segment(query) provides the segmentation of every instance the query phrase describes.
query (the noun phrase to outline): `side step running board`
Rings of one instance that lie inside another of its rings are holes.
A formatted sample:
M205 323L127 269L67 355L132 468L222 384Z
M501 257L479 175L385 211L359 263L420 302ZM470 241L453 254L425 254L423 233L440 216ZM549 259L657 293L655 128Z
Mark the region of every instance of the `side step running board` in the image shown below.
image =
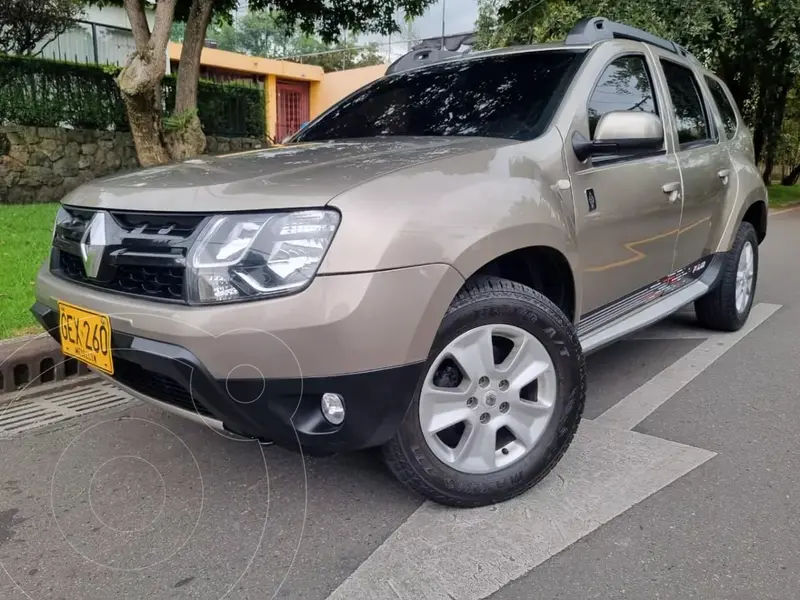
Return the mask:
M626 314L609 322L601 327L583 332L579 324L578 329L579 339L585 354L590 354L630 334L654 324L706 294L716 284L724 258L723 253L713 256L708 266L699 278L666 295L660 297L650 303L646 304L634 312Z

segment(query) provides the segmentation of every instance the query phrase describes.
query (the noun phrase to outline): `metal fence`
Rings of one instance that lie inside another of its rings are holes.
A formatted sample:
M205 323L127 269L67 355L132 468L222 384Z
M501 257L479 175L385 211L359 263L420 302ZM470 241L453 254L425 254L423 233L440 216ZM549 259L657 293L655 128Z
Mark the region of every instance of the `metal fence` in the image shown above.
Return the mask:
M86 64L114 65L122 67L131 53L135 50L135 45L132 32L127 29L85 21L76 21L74 25L59 36L40 45L33 53L42 58ZM169 74L169 61L166 68Z

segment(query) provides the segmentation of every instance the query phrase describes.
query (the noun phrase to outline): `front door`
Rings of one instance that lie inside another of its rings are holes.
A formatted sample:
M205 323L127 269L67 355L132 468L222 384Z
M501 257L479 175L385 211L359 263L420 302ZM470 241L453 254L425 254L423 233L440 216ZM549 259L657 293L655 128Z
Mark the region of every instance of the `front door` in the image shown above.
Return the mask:
M277 81L277 105L276 142L280 143L287 137L298 131L303 123L308 121L310 113L309 104L309 84L305 82Z
M719 225L713 221L724 216L721 211L729 185L734 178L726 144L721 142L719 130L696 75L688 66L676 62L660 51L659 61L670 96L676 139L676 153L683 179L683 214L675 250L675 269L681 268L711 253L711 232Z
M668 149L671 138L667 135L663 150L642 155L631 155L594 158L580 164L567 143L567 163L570 169L582 266L583 286L583 316L649 285L672 272L674 249L681 216L681 181L677 158ZM631 52L612 59L607 65L588 99L588 133L592 138L598 121L606 112L623 110L646 111L658 115L667 126L668 122L660 108L664 106L652 76L654 66L643 53ZM584 131L586 118L579 115L572 130Z

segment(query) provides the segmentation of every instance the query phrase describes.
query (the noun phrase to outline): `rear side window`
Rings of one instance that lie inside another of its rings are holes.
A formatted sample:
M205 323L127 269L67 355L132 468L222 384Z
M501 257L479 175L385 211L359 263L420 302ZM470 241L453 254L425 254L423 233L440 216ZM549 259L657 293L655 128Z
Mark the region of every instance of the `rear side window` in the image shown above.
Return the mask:
M651 80L644 56L632 55L619 58L612 62L603 72L590 98L588 105L590 136L593 140L595 131L601 117L611 111L638 111L658 114Z
M722 118L726 134L729 139L735 135L737 128L737 119L736 112L727 95L718 81L706 76L705 79L715 103L719 111Z
M673 106L678 131L679 143L682 147L697 145L713 142L710 125L703 102L698 82L690 69L663 58L661 61Z

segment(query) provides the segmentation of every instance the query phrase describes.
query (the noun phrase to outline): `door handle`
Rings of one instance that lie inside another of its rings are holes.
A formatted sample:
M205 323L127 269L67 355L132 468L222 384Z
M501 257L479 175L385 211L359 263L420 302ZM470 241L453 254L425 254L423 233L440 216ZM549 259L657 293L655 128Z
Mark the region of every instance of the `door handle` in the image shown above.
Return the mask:
M672 182L662 186L662 191L669 196L668 197L669 202L673 202L677 201L680 197L681 191L681 186L680 182Z
M718 175L722 181L723 185L727 185L729 180L730 173L730 169L723 169L719 171L718 170Z

